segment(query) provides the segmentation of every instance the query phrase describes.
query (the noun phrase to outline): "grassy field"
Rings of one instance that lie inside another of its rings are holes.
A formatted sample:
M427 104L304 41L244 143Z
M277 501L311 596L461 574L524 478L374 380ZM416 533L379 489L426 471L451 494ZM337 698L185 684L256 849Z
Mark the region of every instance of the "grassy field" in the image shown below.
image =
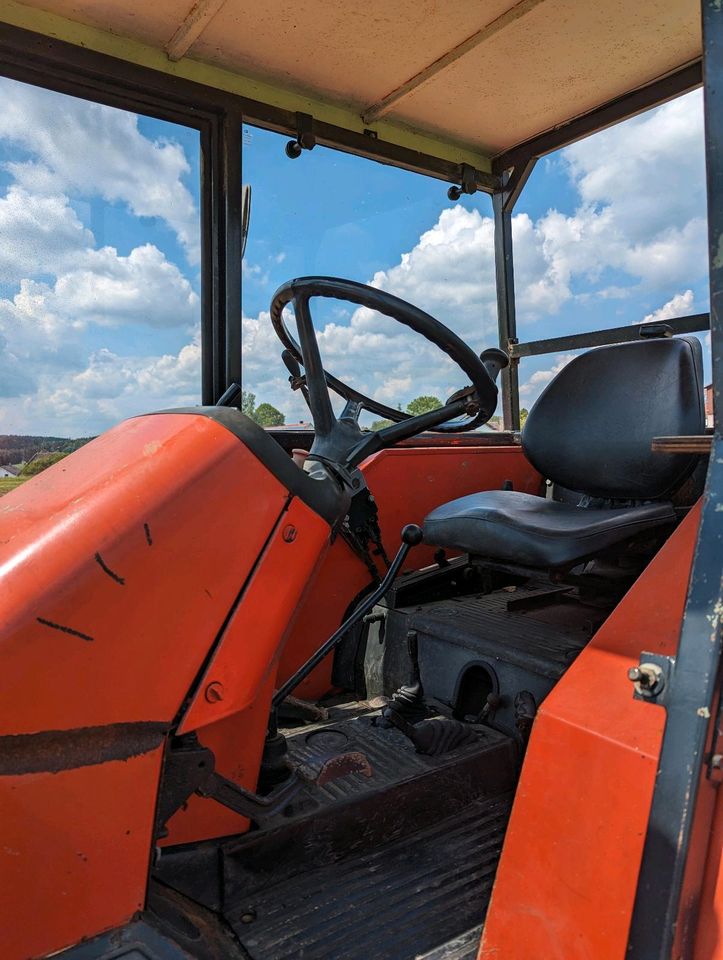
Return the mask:
M12 477L2 477L0 480L0 497L11 491L24 482L28 478Z

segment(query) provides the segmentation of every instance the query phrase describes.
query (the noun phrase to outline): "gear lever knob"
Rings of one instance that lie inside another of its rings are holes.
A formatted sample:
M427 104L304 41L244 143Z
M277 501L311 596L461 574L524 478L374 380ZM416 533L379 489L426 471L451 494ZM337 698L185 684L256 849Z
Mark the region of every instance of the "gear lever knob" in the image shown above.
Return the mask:
M410 546L415 546L421 543L423 538L422 528L415 524L406 524L401 531L401 538L402 542Z
M501 370L505 368L509 365L509 358L507 354L499 348L492 347L485 350L480 354L480 358L488 373L493 382L496 380Z

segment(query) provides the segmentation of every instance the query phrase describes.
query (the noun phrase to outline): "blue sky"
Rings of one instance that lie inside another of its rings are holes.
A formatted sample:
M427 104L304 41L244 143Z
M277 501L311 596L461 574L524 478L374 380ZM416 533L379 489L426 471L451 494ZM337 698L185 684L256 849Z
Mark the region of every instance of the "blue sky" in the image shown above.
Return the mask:
M123 417L165 406L197 402L199 387L199 145L197 132L0 79L4 107L0 126L0 432L76 436L99 432ZM257 398L282 408L290 422L306 416L298 394L290 394L267 312L273 289L292 275L322 273L371 282L421 306L453 328L477 350L496 342L491 200L482 193L451 204L444 183L318 147L293 162L285 157L283 137L252 128L244 128L244 180L254 188L251 233L244 265L244 379ZM707 289L701 96L697 92L540 161L514 213L519 336L530 339L707 310ZM384 318L340 305L324 304L315 314L326 367L388 403L403 405L422 392L442 395L462 385L454 367L426 343ZM528 407L569 354L525 360L521 368L522 400Z

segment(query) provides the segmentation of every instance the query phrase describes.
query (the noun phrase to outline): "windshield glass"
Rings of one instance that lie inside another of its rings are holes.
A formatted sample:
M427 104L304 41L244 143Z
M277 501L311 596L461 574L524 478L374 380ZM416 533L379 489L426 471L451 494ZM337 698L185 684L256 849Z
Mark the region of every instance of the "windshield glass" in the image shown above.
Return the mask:
M243 380L250 408L250 393L255 407L270 405L289 425L310 420L301 395L290 391L287 373L280 360L281 347L269 323L268 308L275 288L290 277L319 274L347 278L384 289L422 308L452 329L478 352L498 341L490 197L480 193L454 203L448 199L446 183L320 147L289 161L283 150L288 138L250 127L244 127L244 177L253 187L253 209L243 274ZM395 321L345 302L314 300L311 307L326 370L366 394L391 407L416 412L439 403L467 383L465 377L443 353ZM368 414L361 422L370 427L380 418Z

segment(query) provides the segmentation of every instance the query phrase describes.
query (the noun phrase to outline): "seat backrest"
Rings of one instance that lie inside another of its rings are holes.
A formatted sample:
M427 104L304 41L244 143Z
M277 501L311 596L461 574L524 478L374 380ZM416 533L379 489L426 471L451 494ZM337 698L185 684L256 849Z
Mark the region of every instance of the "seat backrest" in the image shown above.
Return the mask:
M652 439L657 436L694 435L704 432L704 418L701 344L694 336L643 340L593 349L569 362L547 386L529 413L522 434L522 446L529 461L546 477L570 489L605 499L653 499L667 496L685 479L699 459L696 455L651 452Z

